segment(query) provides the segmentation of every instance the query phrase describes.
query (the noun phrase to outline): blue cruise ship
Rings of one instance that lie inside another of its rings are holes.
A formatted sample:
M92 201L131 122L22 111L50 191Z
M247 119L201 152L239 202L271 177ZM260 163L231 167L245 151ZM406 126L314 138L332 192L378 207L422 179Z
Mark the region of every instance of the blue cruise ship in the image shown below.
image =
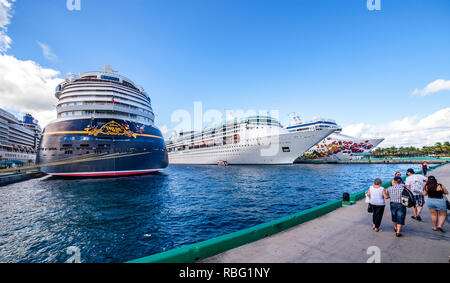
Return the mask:
M162 170L168 166L168 155L163 137L159 129L154 126L154 116L150 98L143 88L135 85L130 79L116 74L108 64L102 72L89 72L77 76L69 75L65 81L57 86L55 95L58 100L57 109L57 119L44 128L38 155L38 162L43 165L42 171L51 175L69 177L114 176L145 174Z

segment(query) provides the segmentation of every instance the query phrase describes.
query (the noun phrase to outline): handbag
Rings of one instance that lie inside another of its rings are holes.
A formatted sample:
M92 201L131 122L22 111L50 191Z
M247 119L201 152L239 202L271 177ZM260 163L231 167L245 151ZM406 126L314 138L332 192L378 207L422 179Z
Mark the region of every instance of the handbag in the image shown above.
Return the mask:
M446 195L444 195L444 199L446 200L446 204L447 210L450 210L450 203Z
M373 208L372 204L369 203L368 206L368 213L373 213L374 211L373 212Z

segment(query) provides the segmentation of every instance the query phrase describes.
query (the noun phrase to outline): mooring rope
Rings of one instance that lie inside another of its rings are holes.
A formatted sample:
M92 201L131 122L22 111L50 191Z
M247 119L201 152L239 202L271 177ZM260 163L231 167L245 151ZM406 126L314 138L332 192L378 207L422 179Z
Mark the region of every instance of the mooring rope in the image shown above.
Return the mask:
M80 156L73 158L67 159L62 159L54 162L43 164L38 164L30 166L4 169L0 169L0 173L4 173L16 171L20 170L24 170L37 169L42 167L57 166L79 163L95 161L122 158L136 156L149 154L152 152L143 152L141 153L124 153L104 154L106 153L100 154L89 154L84 156Z

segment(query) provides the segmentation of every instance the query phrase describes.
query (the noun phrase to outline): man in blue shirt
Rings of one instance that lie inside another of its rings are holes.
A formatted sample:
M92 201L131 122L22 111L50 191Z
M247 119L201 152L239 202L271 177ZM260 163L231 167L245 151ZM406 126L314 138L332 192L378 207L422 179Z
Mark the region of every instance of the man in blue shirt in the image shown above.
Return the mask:
M394 178L396 177L398 177L402 178L402 174L400 172L396 172ZM405 181L404 183L403 178L401 184L402 186L406 186ZM393 179L391 183L393 187L395 184L394 179Z

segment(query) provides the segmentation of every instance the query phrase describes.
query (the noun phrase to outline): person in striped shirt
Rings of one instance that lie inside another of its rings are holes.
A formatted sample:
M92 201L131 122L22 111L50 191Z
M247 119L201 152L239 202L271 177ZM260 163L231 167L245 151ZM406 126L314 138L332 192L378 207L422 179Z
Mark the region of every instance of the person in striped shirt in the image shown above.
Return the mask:
M395 177L393 182L393 186L390 187L383 191L383 196L384 194L385 199L390 199L390 206L391 214L395 232L397 238L402 236L401 232L402 228L405 224L406 211L406 207L403 206L401 202L402 198L402 193L405 187L401 185L402 181L402 177Z

